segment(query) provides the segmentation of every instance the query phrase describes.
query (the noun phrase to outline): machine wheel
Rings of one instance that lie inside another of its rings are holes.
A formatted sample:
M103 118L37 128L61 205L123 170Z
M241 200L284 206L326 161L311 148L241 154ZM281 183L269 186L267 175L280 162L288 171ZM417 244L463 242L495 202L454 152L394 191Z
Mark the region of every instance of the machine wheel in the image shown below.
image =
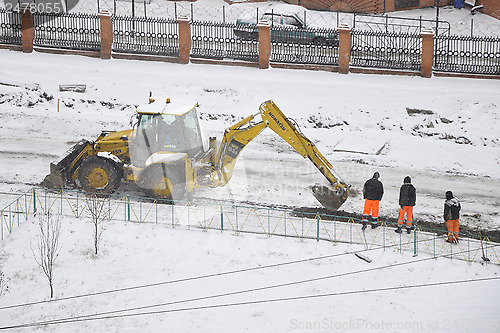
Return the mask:
M140 187L144 188L149 197L161 198L171 200L183 196L185 191L185 172L183 168L158 163L150 166L141 174Z
M84 190L88 192L109 194L115 191L121 183L121 173L117 168L114 162L108 159L96 156L91 156L84 161L81 166L78 175L78 179Z

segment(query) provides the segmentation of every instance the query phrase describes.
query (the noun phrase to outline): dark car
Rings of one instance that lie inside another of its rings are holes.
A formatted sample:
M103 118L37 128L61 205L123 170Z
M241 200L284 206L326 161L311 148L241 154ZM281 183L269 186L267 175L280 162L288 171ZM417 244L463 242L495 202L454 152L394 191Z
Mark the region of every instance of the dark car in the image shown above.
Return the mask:
M260 17L259 22L263 20L268 21L271 25L271 42L282 42L309 43L321 45L330 45L336 47L339 45L338 32L335 30L319 29L308 27L304 21L300 17L297 13L289 12L283 12L273 9L269 9ZM254 40L258 39L258 29L256 25L255 17L247 16L238 17L234 31L237 38L248 40Z

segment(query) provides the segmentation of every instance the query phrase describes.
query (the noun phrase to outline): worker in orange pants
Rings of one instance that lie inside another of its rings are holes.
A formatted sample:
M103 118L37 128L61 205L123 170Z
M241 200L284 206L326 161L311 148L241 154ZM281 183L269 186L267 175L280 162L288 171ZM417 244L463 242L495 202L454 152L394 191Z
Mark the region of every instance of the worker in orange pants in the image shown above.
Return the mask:
M461 207L459 199L453 195L452 191L447 191L445 195L446 199L444 206L444 217L448 231L448 236L446 242L453 243L458 243L459 233L459 220Z
M459 219L454 219L456 220L448 220L447 219L446 224L448 231L448 236L446 242L454 243L458 243L459 235Z
M394 231L401 234L405 216L406 214L406 230L409 235L412 229L413 212L413 208L416 203L416 191L415 187L411 183L411 178L408 176L406 176L400 189L399 202L400 208L398 220L398 228Z
M383 196L384 191L383 189L383 185L379 179L380 175L379 172L375 172L372 178L366 181L363 188L363 196L365 200L363 212L362 225L363 223L362 230L365 230L367 227L368 220L370 220L372 229L378 227L379 215L379 203Z

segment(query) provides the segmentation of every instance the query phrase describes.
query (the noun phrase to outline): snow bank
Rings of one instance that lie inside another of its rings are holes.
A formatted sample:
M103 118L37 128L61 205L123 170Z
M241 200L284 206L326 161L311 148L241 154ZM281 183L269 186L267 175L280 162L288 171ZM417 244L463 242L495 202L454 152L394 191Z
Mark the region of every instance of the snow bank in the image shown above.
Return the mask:
M45 277L34 261L29 245L36 248L35 236L37 231L36 221L22 225L2 246L2 266L8 290L0 297L0 327L102 313L119 317L106 320L86 321L26 328L30 331L58 332L121 331L230 332L246 330L263 332L314 331L366 331L442 332L462 330L488 332L497 332L500 322L495 312L500 285L497 281L475 282L404 289L406 286L498 277L498 265L466 264L460 260L438 259L422 256L415 258L381 250L361 252L373 261L369 264L352 254L365 248L341 244L332 247L331 243L277 238L267 239L262 236L174 229L161 225L110 222L103 233L99 256L93 256L92 224L83 219L64 218L61 251L54 270L55 299L70 298L48 302L49 289ZM399 287L403 289L363 293L367 290ZM41 301L34 305L12 308L8 306ZM306 297L296 300L273 302L279 298ZM255 304L218 307L225 304L259 302ZM129 315L145 312L152 314L135 316ZM119 292L107 292L125 288Z

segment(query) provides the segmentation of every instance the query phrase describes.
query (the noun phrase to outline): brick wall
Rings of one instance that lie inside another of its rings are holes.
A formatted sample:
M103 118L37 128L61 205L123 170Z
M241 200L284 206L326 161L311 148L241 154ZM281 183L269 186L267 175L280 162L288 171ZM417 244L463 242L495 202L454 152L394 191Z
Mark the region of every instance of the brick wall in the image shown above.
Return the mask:
M386 12L390 12L404 10L415 9L419 8L432 7L436 5L436 0L385 0ZM440 6L444 6L453 3L453 0L440 0Z
M372 6L367 2L363 2L363 8L359 9L360 13L364 11L374 13L394 12L395 11L422 8L435 6L437 0L372 0ZM301 5L309 9L321 10L340 11L351 12L362 2L355 0L321 0L323 1L315 0L283 0L291 4ZM453 0L441 0L440 3L441 6L453 4ZM481 0L479 1L495 3L497 6L500 5L500 0Z
M384 13L384 0L372 0L372 2L362 2L358 0L283 0L291 4L300 5L306 8L316 10L322 10L337 11L350 12L357 11L355 12L378 13ZM388 0L393 1L395 0Z
M500 19L500 0L478 0L476 4L477 5L482 5L485 7L479 11L483 13L489 15L498 19Z

